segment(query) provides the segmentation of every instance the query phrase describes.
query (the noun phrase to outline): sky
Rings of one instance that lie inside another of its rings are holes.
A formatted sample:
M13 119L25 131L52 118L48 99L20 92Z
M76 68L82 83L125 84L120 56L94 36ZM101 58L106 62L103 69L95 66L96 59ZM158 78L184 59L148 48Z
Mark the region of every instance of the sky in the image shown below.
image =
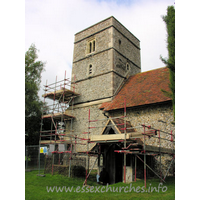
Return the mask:
M40 90L39 95L41 98L43 85L52 83L56 80L63 80L66 69L67 77L71 78L72 63L73 57L73 51L74 35L78 32L111 16L113 16L140 40L141 50L141 66L142 72L162 67L164 67L164 65L160 59L160 54L164 57L168 57L166 41L167 39L166 25L162 19L162 15L166 15L167 7L174 4L174 0L93 0L29 0L25 0L25 51L27 51L31 44L34 43L39 51L38 54L39 58L38 59L46 63L45 70L42 74L41 90Z

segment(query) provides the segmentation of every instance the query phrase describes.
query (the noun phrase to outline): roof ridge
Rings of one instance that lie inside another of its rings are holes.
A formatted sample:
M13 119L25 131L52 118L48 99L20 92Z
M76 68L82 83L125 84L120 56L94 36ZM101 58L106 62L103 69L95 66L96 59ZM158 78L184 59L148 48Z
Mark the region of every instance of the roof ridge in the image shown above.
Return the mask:
M161 67L159 68L153 69L146 71L137 73L133 75L130 75L128 79L127 80L131 77L141 74L142 74L154 71L156 70L167 69L167 67Z

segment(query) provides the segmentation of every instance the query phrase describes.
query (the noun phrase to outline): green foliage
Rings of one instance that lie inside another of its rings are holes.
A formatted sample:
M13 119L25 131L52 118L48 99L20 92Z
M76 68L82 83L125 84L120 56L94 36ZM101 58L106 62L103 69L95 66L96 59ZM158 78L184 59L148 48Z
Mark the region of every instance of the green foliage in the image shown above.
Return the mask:
M172 93L162 89L161 90L165 95L166 96L170 98L172 98Z
M41 74L44 69L44 67L45 63L41 61L37 61L38 56L37 54L37 50L34 44L33 43L25 54L25 133L29 135L26 139L26 145L31 144L37 144L39 135L40 125L41 111L42 103L38 97L38 93L40 88L41 78Z
M172 100L174 113L174 118L175 116L175 10L174 6L169 6L167 9L167 15L165 16L163 16L163 20L166 24L168 37L167 35L167 46L169 58L167 59L165 59L161 57L161 61L162 60L164 64L166 64L170 71L170 87Z

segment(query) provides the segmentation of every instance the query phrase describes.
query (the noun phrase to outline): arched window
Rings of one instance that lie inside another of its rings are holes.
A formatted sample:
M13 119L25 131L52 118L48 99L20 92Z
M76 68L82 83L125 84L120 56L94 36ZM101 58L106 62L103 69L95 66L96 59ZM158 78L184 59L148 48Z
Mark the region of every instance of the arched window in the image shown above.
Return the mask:
M130 66L127 62L126 66L126 70L129 71L130 70Z
M93 74L92 73L92 65L90 63L89 68L89 75Z

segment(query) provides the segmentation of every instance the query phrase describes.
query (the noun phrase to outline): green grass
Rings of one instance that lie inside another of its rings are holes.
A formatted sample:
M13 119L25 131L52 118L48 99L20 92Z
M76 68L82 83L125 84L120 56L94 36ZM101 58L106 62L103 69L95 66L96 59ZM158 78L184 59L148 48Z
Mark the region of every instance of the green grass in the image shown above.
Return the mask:
M30 172L25 172L25 200L32 199L36 200L39 199L43 200L58 199L101 199L108 200L120 199L118 200L124 199L128 200L129 199L165 199L170 200L175 199L175 182L174 178L167 178L165 183L161 186L163 187L163 191L167 188L167 192L162 192L162 187L159 192L145 192L150 188L155 186L158 190L159 180L157 179L147 179L147 187L143 193L139 192L139 193L133 191L129 193L130 184L118 183L111 185L110 186L112 189L118 187L118 192L111 192L109 189L106 193L106 186L98 185L95 181L95 173L94 171L88 181L88 185L93 186L99 187L96 192L96 188L92 189L93 188L84 188L84 193L81 187L82 187L85 178L69 178L65 176L59 175L54 175L48 174L44 177L37 176L38 171L34 171ZM53 192L47 192L46 186L50 187L56 186L61 188L64 186L69 187L73 187L72 192L65 192L65 188L62 192L55 192L55 188ZM142 188L144 185L144 180L137 180L137 182L132 182L132 187L138 188L141 191L143 191ZM124 192L124 188L119 193L119 188L127 187ZM102 188L103 193L100 192ZM79 192L74 192L76 190ZM78 186L80 187L78 190ZM92 192L88 192L91 190Z

